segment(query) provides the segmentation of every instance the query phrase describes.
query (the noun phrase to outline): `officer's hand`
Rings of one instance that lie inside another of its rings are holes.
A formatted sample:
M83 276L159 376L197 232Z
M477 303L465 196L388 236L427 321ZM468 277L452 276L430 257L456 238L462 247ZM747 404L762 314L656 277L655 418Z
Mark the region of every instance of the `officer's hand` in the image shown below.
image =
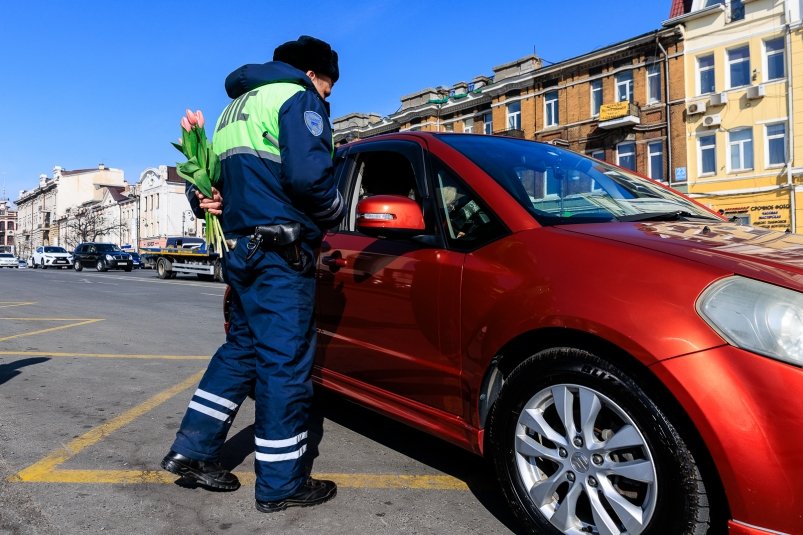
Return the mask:
M212 198L207 197L196 190L196 196L199 200L200 208L214 215L222 215L223 200L219 191L213 187L212 190Z

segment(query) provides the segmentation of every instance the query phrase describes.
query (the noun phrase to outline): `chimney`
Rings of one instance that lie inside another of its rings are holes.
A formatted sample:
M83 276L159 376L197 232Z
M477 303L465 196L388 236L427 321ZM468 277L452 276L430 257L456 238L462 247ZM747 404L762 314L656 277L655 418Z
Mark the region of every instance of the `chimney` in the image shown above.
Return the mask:
M39 187L44 187L46 184L47 179L47 175L43 174L40 174L39 179Z
M99 163L98 165L98 169L101 171L106 170L106 167L104 163Z

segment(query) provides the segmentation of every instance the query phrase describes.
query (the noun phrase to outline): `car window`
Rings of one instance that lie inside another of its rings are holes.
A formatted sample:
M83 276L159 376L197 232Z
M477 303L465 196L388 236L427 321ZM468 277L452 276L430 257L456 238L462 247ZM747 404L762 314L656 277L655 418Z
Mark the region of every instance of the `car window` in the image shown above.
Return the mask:
M450 246L459 249L472 249L489 242L504 235L506 231L505 227L487 207L480 197L475 193L444 164L437 160L433 160L433 167L436 184L435 190L440 213L443 217L446 238Z
M347 224L348 230L355 231L356 205L359 200L375 195L397 195L406 196L420 203L422 196L417 184L414 166L407 156L393 151L375 151L358 154L354 162L353 173L353 181L351 187L351 203Z
M61 247L49 246L48 247L44 247L44 252L49 253L65 253L66 251L65 249Z

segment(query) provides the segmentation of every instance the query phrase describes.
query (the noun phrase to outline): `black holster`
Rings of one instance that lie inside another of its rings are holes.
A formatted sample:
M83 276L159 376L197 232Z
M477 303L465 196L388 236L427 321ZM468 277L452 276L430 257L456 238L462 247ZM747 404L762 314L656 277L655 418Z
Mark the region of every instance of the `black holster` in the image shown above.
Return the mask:
M301 246L301 236L302 230L299 222L255 227L254 232L248 243L248 253L245 260L250 259L258 249L274 250L281 255L291 268L300 271L305 267L305 258Z

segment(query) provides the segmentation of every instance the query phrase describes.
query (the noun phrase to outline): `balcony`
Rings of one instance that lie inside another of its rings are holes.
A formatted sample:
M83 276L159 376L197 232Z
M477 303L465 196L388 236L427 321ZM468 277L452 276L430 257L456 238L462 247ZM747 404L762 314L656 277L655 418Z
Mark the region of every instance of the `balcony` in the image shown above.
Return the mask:
M524 131L520 129L508 129L506 130L498 131L494 132L494 135L498 135L522 139L524 138Z
M599 116L599 128L604 129L612 129L632 126L640 124L640 109L635 104L626 101L609 104L605 104L601 106Z

